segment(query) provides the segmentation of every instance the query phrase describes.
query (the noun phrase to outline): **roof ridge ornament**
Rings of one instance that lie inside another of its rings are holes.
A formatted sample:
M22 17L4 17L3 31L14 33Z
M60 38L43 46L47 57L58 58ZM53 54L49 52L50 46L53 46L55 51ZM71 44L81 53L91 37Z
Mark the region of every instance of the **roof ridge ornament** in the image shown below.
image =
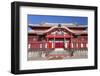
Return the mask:
M58 27L61 27L61 24L58 24Z

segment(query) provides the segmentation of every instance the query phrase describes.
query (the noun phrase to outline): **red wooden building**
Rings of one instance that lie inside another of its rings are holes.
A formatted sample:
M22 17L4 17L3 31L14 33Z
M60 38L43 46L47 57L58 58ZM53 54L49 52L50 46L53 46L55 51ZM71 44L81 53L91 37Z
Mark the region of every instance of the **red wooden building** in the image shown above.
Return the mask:
M38 25L40 24L37 25L29 24L29 26L28 26L30 30L28 30L28 48L34 51L34 50L38 49L39 51L43 50L41 51L48 51L53 49L53 50L58 48L67 49L87 49L88 36L87 27L87 26L80 25L70 24L49 23L44 23L46 24L42 24Z

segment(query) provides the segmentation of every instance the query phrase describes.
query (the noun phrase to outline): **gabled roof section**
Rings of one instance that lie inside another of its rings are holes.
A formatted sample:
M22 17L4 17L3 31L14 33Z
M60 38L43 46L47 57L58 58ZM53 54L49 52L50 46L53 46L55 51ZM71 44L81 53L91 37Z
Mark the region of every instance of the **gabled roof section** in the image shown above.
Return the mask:
M71 33L76 34L87 34L87 30L82 30L83 31L75 30L77 31L71 29L74 28L85 28L86 29L88 27L84 25L79 26L81 25L68 24L64 23L59 25L61 25L61 27L57 26L60 24L56 23L46 23L41 25L39 24L29 24L29 26L32 30L28 32L30 33L43 34L45 34L52 31L52 30L60 28L64 29ZM45 27L45 31L44 29ZM36 31L36 29L37 29L37 30ZM38 29L39 29L39 30L38 31ZM41 30L40 31L40 29L41 29Z

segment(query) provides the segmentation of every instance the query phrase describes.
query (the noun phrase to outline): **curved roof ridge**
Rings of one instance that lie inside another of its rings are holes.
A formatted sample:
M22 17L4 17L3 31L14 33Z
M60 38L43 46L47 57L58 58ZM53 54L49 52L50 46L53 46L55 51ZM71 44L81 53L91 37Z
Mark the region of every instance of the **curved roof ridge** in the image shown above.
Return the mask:
M68 27L64 26L62 26L62 27L70 32L74 33L74 31L70 30Z
M50 29L43 31L38 31L40 32L33 30L27 31L30 33L46 33L53 30L53 29L58 28L58 26L53 26L55 27L51 27ZM76 32L72 30L65 26L63 26L59 27L65 29L72 33L76 34L83 33L87 33L87 31Z
M64 26L61 26L61 28L63 28L67 30L72 33L76 33L75 32ZM53 26L55 27L52 27L49 29L43 32L48 32L54 29L55 28L59 27L57 26Z
M49 29L43 32L48 32L57 27L58 26L53 26L55 27L52 27Z

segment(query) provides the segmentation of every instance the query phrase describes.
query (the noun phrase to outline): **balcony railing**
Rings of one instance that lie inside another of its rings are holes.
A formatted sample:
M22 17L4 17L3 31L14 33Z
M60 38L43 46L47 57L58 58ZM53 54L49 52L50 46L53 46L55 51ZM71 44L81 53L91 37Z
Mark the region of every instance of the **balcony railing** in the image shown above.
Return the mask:
M56 43L52 42L50 42L44 41L46 42L40 41L36 41L38 42L30 42L28 45L28 49L31 51L50 51L55 49L56 47L55 48ZM87 43L86 42L84 43L78 42L74 43L76 42L72 43L74 42L71 43L67 42L65 43L64 41L63 45L64 44L62 47L62 48L67 49L87 49ZM58 48L59 48L59 47L58 46ZM61 48L61 47L60 46L60 48Z

